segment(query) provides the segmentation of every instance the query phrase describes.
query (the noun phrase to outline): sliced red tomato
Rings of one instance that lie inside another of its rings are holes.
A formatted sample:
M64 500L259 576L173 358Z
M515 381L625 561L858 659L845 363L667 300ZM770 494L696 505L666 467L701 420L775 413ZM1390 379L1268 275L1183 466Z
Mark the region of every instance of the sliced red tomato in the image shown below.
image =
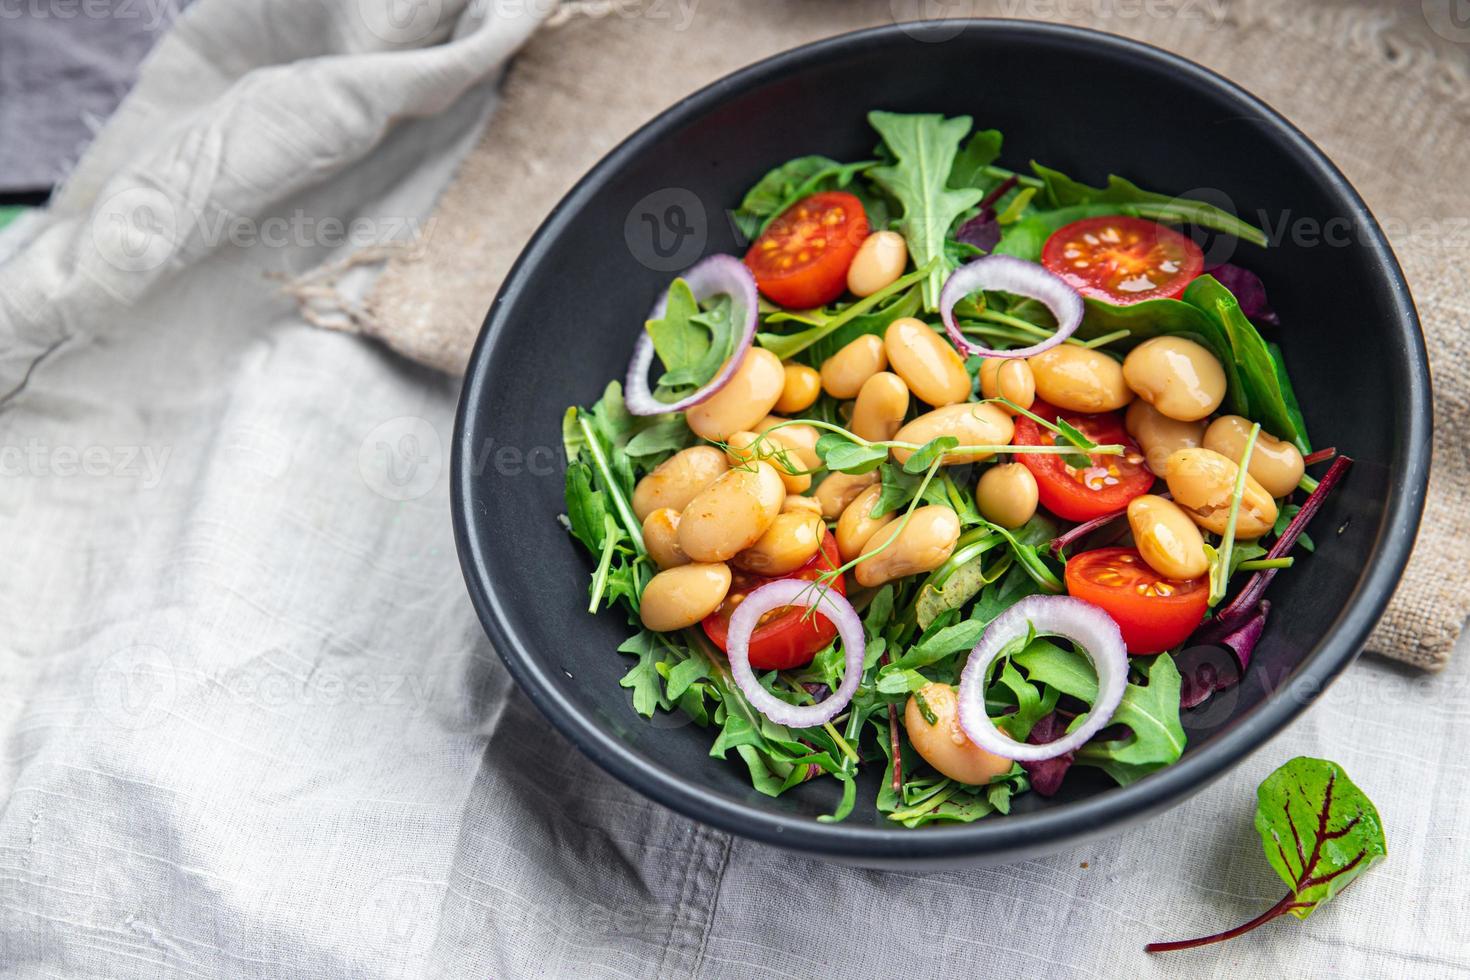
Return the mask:
M836 636L836 626L820 614L807 615L804 608L784 607L767 613L752 635L748 658L756 670L783 670L805 665ZM803 566L786 576L764 577L733 569L732 584L725 600L719 608L701 623L706 634L722 651L726 651L730 616L746 595L763 585L781 578L792 578L814 581L823 573L839 567L840 560L835 537L827 531L818 553ZM831 585L837 593L845 595L844 576L838 576Z
M1081 553L1067 560L1065 578L1069 594L1100 607L1118 623L1129 652L1136 655L1158 653L1179 645L1200 625L1206 612L1209 592L1207 576L1181 581L1165 579L1148 566L1136 548L1110 547Z
M1120 215L1088 218L1065 225L1050 236L1043 249L1041 264L1085 295L1116 305L1129 305L1157 298L1177 298L1189 283L1201 274L1204 263L1202 251L1191 239L1167 227L1144 219Z
M816 193L800 200L779 215L755 241L743 260L755 277L760 292L773 301L789 308L804 309L821 307L844 293L848 268L870 229L862 203L854 194L837 191Z
M1040 503L1054 514L1068 520L1083 522L1123 509L1134 498L1148 492L1153 487L1155 476L1147 469L1142 451L1125 429L1123 412L1088 415L1065 413L1038 399L1031 408L1032 412L1049 421L1061 417L1097 444L1121 444L1126 448L1122 456L1091 455L1092 466L1084 468L1073 467L1060 455L1017 454L1017 458L1031 471L1037 482ZM1025 416L1017 416L1013 443L1019 445L1055 445L1055 435Z

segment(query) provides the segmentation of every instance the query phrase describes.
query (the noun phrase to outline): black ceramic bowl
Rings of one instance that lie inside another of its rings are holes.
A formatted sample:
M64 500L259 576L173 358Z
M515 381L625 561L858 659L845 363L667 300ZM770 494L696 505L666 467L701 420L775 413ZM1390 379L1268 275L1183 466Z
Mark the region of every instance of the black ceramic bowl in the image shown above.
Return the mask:
M471 596L489 637L520 685L551 723L611 774L660 803L719 828L820 858L887 866L1019 858L1124 828L1186 798L1245 758L1293 719L1358 653L1400 576L1419 520L1427 475L1431 426L1429 377L1416 315L1396 261L1359 196L1319 150L1271 109L1230 82L1171 54L1105 34L1028 22L976 21L893 26L834 38L757 63L683 100L610 152L560 203L529 244L494 302L468 367L454 438L453 507L457 544ZM1240 246L1234 258L1262 275L1285 326L1278 331L1315 443L1348 451L1358 463L1311 528L1320 548L1271 587L1275 611L1243 684L1185 716L1190 745L1181 762L1123 789L1076 770L1059 798L1023 795L1011 815L910 831L889 825L870 805L878 775L870 773L853 816L839 825L814 820L837 802L833 780L814 781L775 801L752 790L739 764L709 758L712 733L676 718L650 722L636 716L619 681L629 662L614 650L630 633L621 613L592 616L585 611L590 560L561 528L562 470L549 462L566 405L592 403L610 379L620 379L649 304L674 274L704 254L742 251L724 214L767 169L802 153L863 160L876 142L864 116L870 108L969 115L1006 135L1005 162L1018 167L1033 157L1096 184L1111 170L1168 193L1226 193L1240 215L1283 233L1270 249ZM1331 226L1333 245L1310 233Z

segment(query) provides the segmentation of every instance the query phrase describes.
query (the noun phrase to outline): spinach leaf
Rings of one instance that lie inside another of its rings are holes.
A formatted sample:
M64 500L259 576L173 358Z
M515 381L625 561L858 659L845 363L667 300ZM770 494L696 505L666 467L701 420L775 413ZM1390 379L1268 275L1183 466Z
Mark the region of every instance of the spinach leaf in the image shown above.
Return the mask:
M1258 787L1255 823L1268 862L1291 890L1269 910L1240 926L1203 938L1148 944L1145 951L1153 953L1188 949L1220 942L1245 934L1288 912L1302 921L1388 855L1383 823L1374 805L1335 762L1298 756L1271 773Z
M1200 309L1227 338L1243 397L1251 413L1241 412L1275 436L1294 443L1305 454L1311 451L1294 394L1288 383L1284 385L1285 371L1255 327L1243 313L1235 297L1212 276L1204 275L1191 282L1183 294L1182 301Z
M1102 204L1092 203L1072 205L1033 213L1004 228L999 241L992 250L992 254L1003 254L1034 262L1040 261L1046 240L1062 226L1086 218L1118 214L1140 217L1138 208L1124 204Z
M1231 408L1235 413L1259 422L1271 434L1295 443L1303 453L1311 452L1304 421L1278 347L1267 342L1243 312L1233 294L1210 275L1203 275L1191 282L1180 299L1154 299L1127 306L1117 306L1086 298L1083 322L1075 335L1086 340L1127 329L1131 334L1116 345L1123 350L1156 336L1175 335L1193 339L1210 349L1226 372Z
M793 159L770 171L746 194L737 210L730 215L743 235L748 239L756 238L772 220L801 198L820 191L847 187L855 175L872 166L874 161L843 164L820 155L810 155Z
M1033 161L1032 169L1044 183L1039 196L1047 207L1058 208L1083 204L1103 204L1126 205L1133 207L1138 216L1157 221L1188 223L1227 233L1262 247L1267 245L1266 235L1258 228L1217 207L1204 202L1146 191L1124 178L1110 174L1107 184L1099 189L1089 186Z
M1131 733L1123 739L1090 742L1078 751L1076 763L1100 767L1123 786L1180 759L1186 742L1186 737L1179 719L1181 678L1172 658L1162 653L1141 669L1148 683L1127 685L1121 702L1112 719L1113 723L1126 725Z
M974 132L956 156L948 177L948 186L955 188L971 187L985 189L997 182L987 177L986 170L999 156L1002 148L1003 138L1000 130L988 129Z
M949 230L959 216L977 204L983 195L978 188L952 189L948 183L960 142L971 129L971 118L964 116L948 119L936 114L898 114L873 110L868 116L869 122L879 134L895 162L869 170L869 176L901 205L903 213L898 223L916 267L933 264L924 285L924 308L937 311L939 293L952 268L943 243Z

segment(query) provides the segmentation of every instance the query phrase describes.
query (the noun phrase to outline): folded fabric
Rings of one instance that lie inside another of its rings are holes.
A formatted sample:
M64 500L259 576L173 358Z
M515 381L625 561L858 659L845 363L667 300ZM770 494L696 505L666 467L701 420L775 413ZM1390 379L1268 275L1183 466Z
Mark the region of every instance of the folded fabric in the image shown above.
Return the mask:
M1470 610L1470 591L1460 581L1470 543L1470 500L1461 491L1470 477L1470 341L1463 329L1470 303L1470 281L1463 272L1470 245L1470 187L1454 177L1470 137L1470 83L1462 69L1428 49L1389 12L1328 2L1281 5L1237 2L1188 6L1171 16L1123 16L1109 5L1061 5L1074 23L1133 36L1183 54L1245 84L1296 122L1345 170L1383 223L1408 276L1424 325L1436 384L1437 436L1429 500L1411 566L1367 649L1433 671L1445 665ZM676 3L625 3L603 18L578 17L535 38L513 67L505 86L505 104L436 209L436 233L419 252L395 254L364 305L348 308L334 300L328 283L312 280L308 313L315 321L381 338L395 349L436 369L458 374L498 285L535 226L573 182L618 140L689 91L759 57L820 37L921 13L923 4L749 1L737 4L706 3L686 19ZM965 4L967 15L1006 15L1004 0ZM1382 121L1394 120L1390 139Z

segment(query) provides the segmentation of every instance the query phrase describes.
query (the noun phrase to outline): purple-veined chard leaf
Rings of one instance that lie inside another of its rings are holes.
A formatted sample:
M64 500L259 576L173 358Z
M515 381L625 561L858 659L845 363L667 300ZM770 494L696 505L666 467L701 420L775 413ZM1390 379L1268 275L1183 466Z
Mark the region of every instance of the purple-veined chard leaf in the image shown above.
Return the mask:
M1374 805L1335 762L1298 756L1276 770L1260 784L1255 825L1261 837L1266 858L1291 890L1275 905L1247 923L1214 935L1197 939L1148 944L1146 952L1174 951L1216 943L1244 934L1288 912L1303 920L1388 854L1382 822Z
M1387 854L1386 841L1379 813L1369 799L1334 762L1299 756L1274 772L1259 787L1255 825L1262 838L1267 859L1292 890L1294 900L1288 911L1302 920Z

